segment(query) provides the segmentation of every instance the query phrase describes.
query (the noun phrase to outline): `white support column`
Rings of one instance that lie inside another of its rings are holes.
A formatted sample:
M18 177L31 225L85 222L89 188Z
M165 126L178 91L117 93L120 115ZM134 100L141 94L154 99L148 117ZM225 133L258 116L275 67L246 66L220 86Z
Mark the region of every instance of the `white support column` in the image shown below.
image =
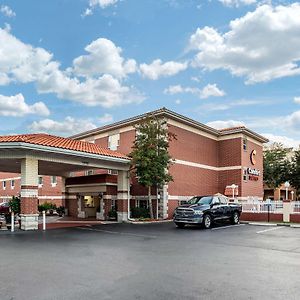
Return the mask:
M168 185L164 185L163 188L162 199L160 199L161 203L161 210L163 219L167 219L168 217Z
M26 230L34 230L38 229L38 215L39 217L38 210L38 160L34 158L25 157L27 158L22 159L21 164L21 215L20 213L21 221L21 229Z
M127 171L119 171L118 174L118 185L117 196L118 206L117 204L118 209L117 214L117 218L118 222L127 222L128 220L128 184L129 180L128 173Z
M83 196L79 195L77 196L78 212L78 218L84 218L86 217L85 212L83 206Z
M104 211L105 207L104 209L104 200L102 195L101 197L99 196L100 197L99 202L100 212L97 212L96 215L96 219L101 220L105 220Z

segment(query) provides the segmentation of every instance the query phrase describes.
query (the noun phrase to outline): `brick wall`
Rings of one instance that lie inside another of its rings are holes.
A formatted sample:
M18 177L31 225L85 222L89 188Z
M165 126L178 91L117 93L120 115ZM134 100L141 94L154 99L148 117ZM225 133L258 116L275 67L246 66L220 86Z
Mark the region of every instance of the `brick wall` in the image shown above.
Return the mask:
M198 195L212 194L218 192L218 171L209 170L187 166L183 165L175 164L170 167L170 173L173 177L174 181L169 183L169 187L168 189L169 195L191 195L189 196Z
M216 167L218 164L218 154L217 141L211 139L178 127L173 125L168 125L169 131L177 135L177 140L172 141L170 144L169 152L172 157L178 159Z
M218 142L218 167L235 166L240 166L242 162L241 155L242 143L242 139L240 138L232 138L234 139L226 140L222 140Z

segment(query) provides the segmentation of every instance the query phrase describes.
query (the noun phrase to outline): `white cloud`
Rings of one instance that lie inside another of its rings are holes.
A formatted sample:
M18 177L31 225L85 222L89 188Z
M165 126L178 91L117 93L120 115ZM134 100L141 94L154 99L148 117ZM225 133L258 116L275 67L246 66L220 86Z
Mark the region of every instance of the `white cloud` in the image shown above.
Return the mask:
M101 67L102 71L91 65L92 70L88 72L88 64L92 59L96 60L94 53L74 60L74 68L79 72L85 73L85 78L82 80L73 74L73 69L69 67L66 71L60 70L60 63L53 60L53 55L42 48L35 48L30 45L25 44L6 31L0 28L0 84L5 85L11 82L19 82L24 83L35 82L38 93L55 93L58 98L65 99L81 103L88 106L97 106L110 107L132 103L140 103L145 97L132 86L124 86L121 79L113 76L115 75L124 76L134 70L134 63L130 60L124 61L118 54L119 49L106 39L105 43L111 45L111 49L116 49L111 54L113 58L111 59L108 53L103 59ZM91 43L87 48L94 49L95 44ZM116 65L108 65L109 62ZM101 61L100 57L97 63ZM101 76L98 75L103 72ZM111 74L104 72L110 72Z
M68 116L62 121L57 121L50 119L46 119L39 121L34 121L29 127L30 131L37 132L54 133L62 135L67 135L76 133L80 131L87 131L96 128L96 125L91 122L90 120L78 119L73 118L73 117Z
M232 75L246 77L246 83L266 82L276 78L298 75L300 74L300 68L298 65L300 58L300 29L300 3L295 3L285 6L276 6L266 5L258 6L255 11L249 12L244 16L229 22L230 30L223 34L211 27L198 28L195 33L191 36L188 48L189 51L195 50L198 52L193 61L192 66L208 70L224 69L230 71Z
M245 126L245 124L243 122L234 120L216 120L218 121L213 121L206 123L206 125L219 130L220 129L222 129L234 127Z
M122 49L118 47L111 41L107 39L103 38L99 38L88 45L85 49L89 54L77 57L73 62L74 70L75 74L88 77L93 76L101 75L106 73L121 78L126 76L126 74L133 73L136 71L136 63L134 59L125 60L121 55Z
M155 59L151 64L146 64L144 63L140 65L140 70L143 76L148 78L152 80L156 80L160 78L161 77L167 77L175 75L180 72L186 70L188 66L188 62L181 63L173 61L169 61L164 63L159 59Z
M111 6L117 3L120 0L90 0L89 3L90 7L93 7L98 6L103 9L107 7Z
M15 17L16 15L16 14L9 6L5 5L1 5L0 10L0 12L4 15L8 17Z
M37 102L31 105L29 105L26 103L24 98L22 94L18 94L14 96L8 96L0 95L0 116L8 116L19 117L30 114L42 115L43 116L48 116L50 113L46 105L42 102Z
M300 97L294 97L294 102L298 104L300 104Z
M105 123L109 123L113 121L113 116L111 114L105 113L104 115L99 118L99 122L102 124Z
M231 6L238 7L242 5L248 5L256 3L256 0L219 0L219 2L220 2L226 6Z
M298 149L300 145L300 140L298 140L284 136L271 134L269 133L263 133L262 135L268 139L269 139L269 144L278 143L282 143L284 146L293 148Z
M231 109L235 109L236 107L247 106L256 105L265 104L264 102L255 100L250 100L243 99L239 100L225 103L210 103L201 105L198 109L200 112L215 111L223 111Z
M211 96L216 97L220 97L225 95L224 91L218 88L216 84L208 84L202 89L191 87L183 87L180 85L176 85L170 86L163 91L165 92L163 93L172 95L182 93L189 93L197 95L200 99L205 99L211 97Z

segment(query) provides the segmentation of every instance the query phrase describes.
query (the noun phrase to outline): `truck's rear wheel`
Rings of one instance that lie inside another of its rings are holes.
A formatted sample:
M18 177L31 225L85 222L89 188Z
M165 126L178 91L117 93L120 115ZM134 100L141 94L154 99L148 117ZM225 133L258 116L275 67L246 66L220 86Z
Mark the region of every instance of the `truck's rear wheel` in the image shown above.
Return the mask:
M209 229L211 227L212 223L212 219L210 215L208 214L207 214L203 216L203 226L205 229Z
M185 223L175 223L178 228L184 228L185 227Z
M238 212L234 212L231 219L231 223L234 225L238 224L240 220L240 217Z

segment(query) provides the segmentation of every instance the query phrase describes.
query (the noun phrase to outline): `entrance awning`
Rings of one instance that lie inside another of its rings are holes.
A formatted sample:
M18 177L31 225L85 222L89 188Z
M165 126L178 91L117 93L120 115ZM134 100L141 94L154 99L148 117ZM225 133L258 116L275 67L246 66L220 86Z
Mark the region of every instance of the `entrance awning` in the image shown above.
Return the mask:
M26 134L22 135L0 136L0 171L3 172L21 173L21 160L27 157L35 158L39 161L38 166L40 175L48 175L65 176L70 172L96 168L123 170L128 170L129 166L130 158L121 153L104 148L96 144L45 134Z

